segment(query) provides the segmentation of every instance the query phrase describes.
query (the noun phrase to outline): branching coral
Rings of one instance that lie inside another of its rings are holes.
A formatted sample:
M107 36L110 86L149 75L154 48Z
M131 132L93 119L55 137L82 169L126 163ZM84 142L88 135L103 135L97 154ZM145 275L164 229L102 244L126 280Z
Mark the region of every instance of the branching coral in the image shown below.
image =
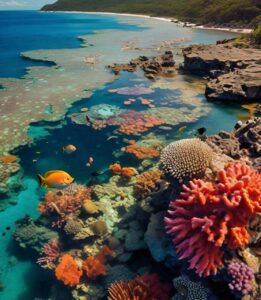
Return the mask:
M145 274L129 281L117 281L112 284L109 288L109 293L108 300L162 300L166 300L170 299L169 293L171 288L169 284L163 283L160 280L159 276L156 274Z
M114 163L116 164L110 165L110 167L109 168L113 174L122 175L124 177L129 178L135 175L136 175L136 170L134 168L130 167L126 167L122 168L120 164Z
M145 198L153 192L157 188L157 184L158 184L163 174L160 170L152 170L143 173L136 177L136 184L134 189L135 195L138 199L143 199Z
M53 269L55 261L57 260L60 255L60 248L59 241L58 239L55 239L51 240L43 247L41 253L44 255L38 259L37 262L40 266L44 268Z
M156 148L144 147L140 146L135 143L135 141L131 141L133 140L129 141L129 146L126 147L125 152L130 153L134 155L139 159L143 159L149 157L158 157L160 154L159 150L155 149Z
M80 280L81 277L83 272L80 269L77 263L73 258L73 257L67 254L64 254L61 259L60 263L59 264L56 268L55 270L55 274L57 279L63 281L64 284L73 287L79 284Z
M233 294L237 295L242 296L249 294L252 290L252 285L254 277L254 273L252 269L250 268L245 264L244 263L234 259L235 260L233 260L229 262L227 271L229 275L230 275L232 280L229 284L229 287Z
M191 269L195 269L196 273L200 276L208 276L211 272L216 273L217 269L222 263L223 251L221 248L224 244L233 249L245 245L248 241L248 235L245 227L250 219L254 217L256 213L261 212L261 191L260 187L261 181L261 177L258 172L239 162L236 162L228 164L225 168L218 173L217 183L207 182L195 179L189 182L189 186L183 185L183 191L180 198L170 203L169 217L165 219L167 232L172 236L174 245L181 259L187 258Z
M169 174L175 178L179 180L186 178L196 178L204 175L206 169L210 164L213 156L213 152L211 148L205 143L199 139L194 138L192 139L185 139L178 141L174 142L170 144L162 150L161 156L161 160L163 167L165 173Z
M107 257L112 255L112 252L109 247L105 246L104 246L100 252L97 255L88 257L83 263L82 268L86 273L87 277L92 280L94 280L99 276L105 276L107 273L107 269L105 263L106 263L106 259Z
M83 185L74 184L61 192L48 192L45 196L45 200L40 203L38 208L40 213L44 215L51 216L55 217L55 221L53 222L53 226L61 227L64 222L78 211L81 207L84 201L91 198L91 189Z

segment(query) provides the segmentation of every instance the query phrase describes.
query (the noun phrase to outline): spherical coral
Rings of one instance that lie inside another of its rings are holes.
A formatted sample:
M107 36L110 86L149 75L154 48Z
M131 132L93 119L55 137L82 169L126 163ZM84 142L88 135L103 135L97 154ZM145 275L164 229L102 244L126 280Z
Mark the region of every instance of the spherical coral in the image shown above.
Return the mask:
M220 249L224 244L233 249L244 246L248 241L248 235L245 227L250 219L254 217L256 213L261 211L260 203L261 199L260 183L261 179L260 174L254 170L239 162L234 162L227 165L224 170L219 171L217 184L195 179L189 182L189 186L183 185L183 192L180 194L181 198L171 202L170 205L169 217L165 219L167 232L173 237L173 242L181 259L187 258L189 260L190 268L195 270L199 276L208 276L211 272L216 273L217 269L222 263L223 250Z
M179 180L186 178L195 178L199 177L203 175L206 169L210 164L213 156L213 152L211 148L205 143L199 139L195 138L190 139L185 139L178 141L173 142L164 148L161 153L161 161L163 165L163 169L165 173L169 174L175 178Z
M159 150L155 149L156 148L144 147L140 146L135 143L136 142L130 141L130 145L126 147L126 148L125 152L130 153L134 155L139 159L143 159L149 157L158 157L160 154Z
M107 257L112 255L112 252L108 246L104 246L100 252L97 255L88 257L83 263L82 269L86 272L86 274L89 279L94 280L99 276L105 276L107 273L107 269L105 263L106 263L106 259Z
M57 279L63 281L64 284L73 287L79 284L80 280L81 277L83 272L79 269L78 265L71 255L67 255L69 254L64 254L61 259L60 263L59 264L56 268L55 270L55 274Z
M116 164L111 165L109 168L113 174L121 175L128 178L134 176L136 174L136 170L134 168L130 167L126 167L122 168L120 164L114 163Z
M128 299L133 300L166 300L170 299L169 293L171 288L169 284L163 283L160 280L159 276L156 274L145 274L129 281L122 281L114 282L109 288L109 293L108 300L124 300Z
M97 206L92 200L88 199L87 199L83 201L82 209L88 214L90 214L90 215L98 213L99 210Z
M103 236L108 233L108 228L106 222L102 220L98 220L90 224L90 227L94 233L95 234L98 236Z
M154 191L157 189L157 185L161 179L161 178L163 174L160 170L152 170L143 173L136 177L136 184L134 189L135 193L135 196L139 199L144 199Z
M231 277L231 282L229 283L229 287L233 294L243 296L249 294L252 290L252 285L254 277L254 273L252 269L250 268L245 264L244 263L234 259L229 262L227 270L228 273Z
M68 219L66 222L65 227L64 225L64 230L66 234L71 235L75 235L81 231L83 226L82 225L79 221L72 219Z
M173 280L174 287L175 287L179 294L175 295L173 299L178 300L208 300L208 290L199 282L194 282L189 279L190 278L184 275L183 275L179 277L178 277Z

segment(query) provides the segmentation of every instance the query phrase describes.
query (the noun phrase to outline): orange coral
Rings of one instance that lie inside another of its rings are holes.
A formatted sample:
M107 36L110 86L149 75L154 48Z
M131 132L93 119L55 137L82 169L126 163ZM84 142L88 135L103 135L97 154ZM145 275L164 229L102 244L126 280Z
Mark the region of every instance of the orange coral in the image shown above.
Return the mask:
M61 259L60 263L59 264L56 268L55 270L55 274L57 279L63 281L64 284L73 287L79 284L80 280L81 277L83 272L79 269L78 265L71 255L67 255L69 254L64 254Z
M134 176L136 173L135 169L130 167L126 167L122 168L121 165L116 163L116 164L111 165L109 168L112 172L114 174L121 175L125 177L129 177L127 178Z
M73 184L68 188L63 190L63 192L48 192L45 196L45 200L41 202L38 207L39 212L44 215L55 217L56 220L53 222L53 226L60 226L72 215L76 213L76 211L80 209L82 205L84 200L91 198L91 189L83 185Z
M129 281L122 281L114 282L109 288L109 293L108 300L170 300L170 295L171 285L161 282L159 276L156 274L145 274Z
M0 161L3 163L12 163L17 161L17 157L13 155L5 155L0 157Z
M83 263L82 269L86 272L86 274L89 279L94 280L99 276L105 276L107 273L107 269L105 264L106 262L106 257L112 255L112 251L111 250L108 246L104 246L100 252L97 255L88 257Z
M139 159L143 159L149 157L157 157L160 155L160 151L154 148L147 147L143 147L136 144L135 142L131 141L131 144L129 141L129 146L127 146L125 152L133 154Z
M158 184L160 180L163 175L163 172L157 169L158 170L153 170L145 172L136 177L136 183L134 191L135 189L135 194L138 199L143 199L145 198L152 192L157 188L157 182Z

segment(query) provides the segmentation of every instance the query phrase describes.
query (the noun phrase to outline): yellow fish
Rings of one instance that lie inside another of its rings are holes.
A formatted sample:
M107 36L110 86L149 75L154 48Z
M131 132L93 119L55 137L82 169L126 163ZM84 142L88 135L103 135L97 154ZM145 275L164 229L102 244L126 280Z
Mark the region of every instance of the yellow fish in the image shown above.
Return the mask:
M75 152L77 148L73 145L70 144L62 148L64 153L65 152L68 154L70 154L74 152L74 150Z
M178 131L180 131L180 132L185 130L187 127L188 126L183 126L179 128Z
M45 173L43 177L39 174L37 175L39 179L41 188L43 186L47 189L55 188L57 189L61 189L65 188L71 184L74 180L75 179L71 177L71 175L64 171L60 170L53 170Z

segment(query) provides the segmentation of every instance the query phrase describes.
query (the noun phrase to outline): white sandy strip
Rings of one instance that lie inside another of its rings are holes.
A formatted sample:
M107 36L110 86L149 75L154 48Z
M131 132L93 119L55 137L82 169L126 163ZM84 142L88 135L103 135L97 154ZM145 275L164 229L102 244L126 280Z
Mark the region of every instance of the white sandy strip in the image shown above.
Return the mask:
M167 22L171 22L175 21L175 23L181 25L185 27L189 27L195 29L216 30L220 31L224 31L236 33L250 33L254 30L245 28L239 29L239 28L219 27L209 27L202 25L197 25L193 23L191 23L179 21L175 18L159 17L153 17L148 15L138 14L123 13L103 12L92 12L72 11L47 11L49 12L53 12L72 13L93 14L102 15L110 15L134 17L138 17L154 19Z

